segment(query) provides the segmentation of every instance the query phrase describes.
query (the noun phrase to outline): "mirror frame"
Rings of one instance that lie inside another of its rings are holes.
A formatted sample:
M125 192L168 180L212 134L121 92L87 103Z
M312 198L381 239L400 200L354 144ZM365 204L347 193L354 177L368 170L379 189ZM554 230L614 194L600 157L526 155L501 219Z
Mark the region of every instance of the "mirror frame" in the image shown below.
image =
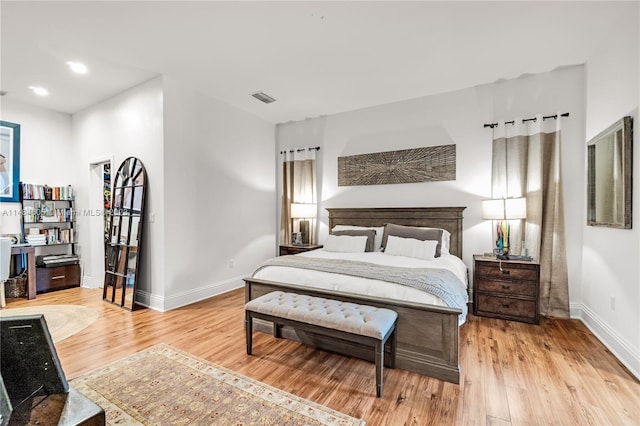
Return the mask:
M587 144L587 225L592 226L607 227L625 229L631 229L632 225L632 199L633 131L633 120L631 116L625 116L613 124L593 138ZM621 130L622 140L622 165L623 169L622 173L623 179L622 187L623 205L623 218L621 222L610 222L598 221L596 217L596 202L597 198L596 187L596 158L595 147L597 143L602 141L610 136Z
M0 188L0 202L20 202L19 188L20 176L20 124L0 120L0 137L2 140L0 144L0 153L5 159L3 170L8 165L8 169L5 176L1 179L2 185L8 185L9 192L5 194L4 188Z
M105 276L103 286L103 300L132 311L139 305L136 300L137 285L139 281L139 270L145 208L145 196L147 184L147 175L143 163L137 157L128 157L122 163L112 178L110 227L109 240L106 245L105 268ZM137 223L135 231L132 223Z

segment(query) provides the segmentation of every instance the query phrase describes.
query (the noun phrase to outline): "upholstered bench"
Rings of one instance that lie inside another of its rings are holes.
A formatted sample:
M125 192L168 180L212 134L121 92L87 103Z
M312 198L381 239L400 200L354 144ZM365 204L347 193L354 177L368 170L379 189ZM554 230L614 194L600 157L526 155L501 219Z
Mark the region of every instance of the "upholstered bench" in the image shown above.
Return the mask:
M248 356L252 354L252 319L256 318L273 322L273 337L281 337L279 327L284 325L300 330L371 347L374 352L376 375L376 391L378 398L383 395L383 373L385 344L390 338L390 357L388 364L390 368L395 368L396 336L395 330L397 318L397 312L388 309L293 293L275 291L259 297L246 303L245 308L246 348Z

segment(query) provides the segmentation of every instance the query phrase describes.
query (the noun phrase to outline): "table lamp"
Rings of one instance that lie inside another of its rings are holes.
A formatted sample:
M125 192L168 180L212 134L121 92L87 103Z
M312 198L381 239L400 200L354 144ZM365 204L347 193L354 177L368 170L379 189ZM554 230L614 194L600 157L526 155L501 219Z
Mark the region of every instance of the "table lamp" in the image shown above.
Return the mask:
M496 227L496 246L494 250L495 254L508 254L510 244L509 240L510 234L510 227L509 220L516 219L526 219L526 198L522 197L520 198L513 198L491 199L482 201L482 218L489 220L496 220L500 221Z
M291 206L291 219L299 219L299 228L302 235L302 244L305 245L310 244L310 232L309 219L315 219L317 216L317 205L308 203L292 203Z

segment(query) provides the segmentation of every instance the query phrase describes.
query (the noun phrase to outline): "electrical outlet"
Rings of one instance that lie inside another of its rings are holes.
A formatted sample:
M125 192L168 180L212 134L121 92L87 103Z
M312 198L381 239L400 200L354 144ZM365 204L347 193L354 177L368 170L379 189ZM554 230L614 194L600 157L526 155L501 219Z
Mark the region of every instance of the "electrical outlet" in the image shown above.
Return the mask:
M615 304L616 300L615 296L611 296L610 301L610 306L611 310L615 310Z
M230 259L229 262L229 268L232 269L234 268L234 259Z

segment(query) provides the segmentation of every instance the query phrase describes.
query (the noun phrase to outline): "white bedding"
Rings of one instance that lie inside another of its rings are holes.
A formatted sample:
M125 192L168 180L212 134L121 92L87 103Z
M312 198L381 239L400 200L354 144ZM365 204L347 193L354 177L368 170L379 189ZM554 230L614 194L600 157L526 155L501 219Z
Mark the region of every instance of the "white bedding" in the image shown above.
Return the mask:
M448 305L438 297L415 288L389 282L311 270L277 266L267 266L254 274L254 278L301 285L307 285L312 287L413 302L423 303L441 306ZM442 268L447 269L454 273L459 279L459 284L466 294L467 284L467 267L458 257L451 255L443 255L433 260L424 260L401 256L395 256L380 252L346 253L329 252L322 249L297 254L296 256L303 256L330 259L344 259L393 266L412 268Z

